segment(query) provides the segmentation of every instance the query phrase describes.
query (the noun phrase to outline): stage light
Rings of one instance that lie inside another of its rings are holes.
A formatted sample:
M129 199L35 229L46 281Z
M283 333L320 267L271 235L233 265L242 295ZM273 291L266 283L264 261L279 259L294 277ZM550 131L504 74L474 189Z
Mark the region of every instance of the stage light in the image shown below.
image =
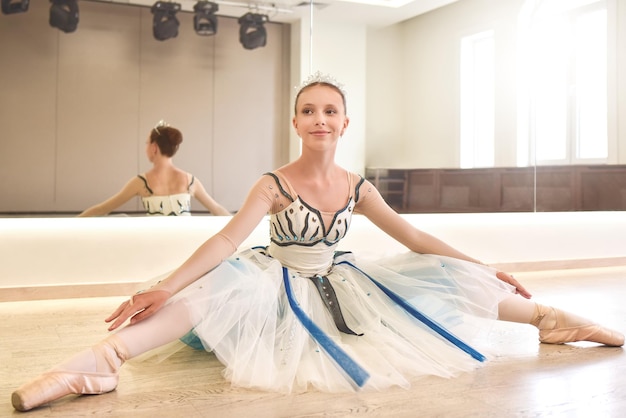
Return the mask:
M239 18L238 21L240 25L240 42L245 49L253 49L267 45L266 44L266 40L267 36L264 24L268 19L267 15L255 14L249 12Z
M49 21L50 26L55 27L66 33L74 32L77 28L79 20L79 12L77 0L49 0L52 4L50 8Z
M9 14L24 13L28 11L29 5L29 0L19 0L15 1L9 0L2 0L1 4L2 14Z
M181 10L181 5L178 3L166 2L162 1L158 1L152 6L151 11L154 16L153 19L153 35L155 39L162 41L178 36L179 21L176 17L176 13Z
M215 35L217 32L217 17L215 14L218 9L218 4L204 0L200 0L194 6L194 30L199 35L206 36Z

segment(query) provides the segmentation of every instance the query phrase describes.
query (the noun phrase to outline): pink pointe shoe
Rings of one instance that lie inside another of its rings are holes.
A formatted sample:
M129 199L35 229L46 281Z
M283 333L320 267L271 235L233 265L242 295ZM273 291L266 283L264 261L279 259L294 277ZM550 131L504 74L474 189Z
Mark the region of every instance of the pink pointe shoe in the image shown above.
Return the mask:
M612 330L595 323L589 323L581 325L574 325L576 321L568 321L568 317L573 315L555 308L536 304L535 313L535 319L530 323L539 328L539 339L541 343L556 344L562 344L572 342L583 341L594 342L609 346L619 347L624 345L624 335L618 331ZM548 328L542 328L541 323L545 317L548 323L555 324Z
M16 410L24 412L71 394L101 394L113 391L117 386L119 379L117 371L128 357L127 352L119 339L115 335L92 347L97 362L97 370L108 370L104 372L88 372L64 370L60 368L52 369L18 388L12 395L12 405Z
M22 386L12 394L12 403L14 408L19 411L27 411L71 394L100 394L112 391L117 387L118 381L118 374L68 372L60 370L56 371L53 370L45 373L32 381Z

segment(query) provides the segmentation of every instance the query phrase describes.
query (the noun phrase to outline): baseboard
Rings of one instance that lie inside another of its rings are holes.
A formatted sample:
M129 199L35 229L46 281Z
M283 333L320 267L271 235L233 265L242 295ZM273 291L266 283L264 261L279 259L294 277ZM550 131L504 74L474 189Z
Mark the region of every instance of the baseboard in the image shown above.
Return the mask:
M0 302L23 301L80 298L98 297L127 296L135 293L142 289L142 283L112 283L108 284L60 285L22 287L0 288Z
M501 263L492 263L491 266L500 270L508 272L525 272L574 269L596 268L609 267L626 266L626 257L611 257L609 258L579 259L573 260L555 260L539 261L523 262Z

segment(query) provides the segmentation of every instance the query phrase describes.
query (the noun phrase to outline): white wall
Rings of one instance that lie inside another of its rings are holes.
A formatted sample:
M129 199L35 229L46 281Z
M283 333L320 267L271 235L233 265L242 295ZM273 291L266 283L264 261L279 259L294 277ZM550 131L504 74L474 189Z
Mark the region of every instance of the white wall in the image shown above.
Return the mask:
M406 88L403 54L405 42L400 24L380 29L367 31L367 63L366 86L367 95L366 112L366 167L382 167L411 168L413 163L407 152L407 141L404 140L405 120L403 109L400 103Z
M336 156L336 162L349 170L362 174L365 170L366 106L366 25L352 24L348 25L321 19L314 14L312 31L309 30L309 22L302 21L296 30L301 40L297 51L292 48L292 57L298 57L297 62L292 62L292 70L297 74L292 74L297 81L296 87L310 75L318 71L331 75L345 85L347 108L350 124L339 144ZM293 160L299 156L300 142L292 129L290 144L290 155ZM292 93L292 107L295 90Z
M617 30L615 42L616 42L617 60L617 87L615 88L617 96L617 140L617 154L619 163L626 163L626 46L626 5L624 0L616 0L617 12Z

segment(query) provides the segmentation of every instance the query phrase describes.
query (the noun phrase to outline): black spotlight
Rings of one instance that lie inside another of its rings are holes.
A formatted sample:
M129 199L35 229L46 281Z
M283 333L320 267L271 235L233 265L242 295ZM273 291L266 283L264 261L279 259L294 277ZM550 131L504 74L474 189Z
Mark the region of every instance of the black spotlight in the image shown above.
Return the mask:
M162 1L158 1L152 6L151 11L154 16L153 19L153 34L155 39L162 41L178 36L179 21L176 17L176 13L181 10L181 5L178 3L166 2Z
M50 8L49 22L50 26L55 27L66 33L74 32L77 28L79 17L79 13L77 0L49 0L52 4Z
M264 24L268 19L267 15L255 14L249 12L239 18L238 21L240 25L240 42L245 49L254 49L260 47L265 46L267 37L266 31Z
M29 5L29 0L20 0L16 1L8 0L2 0L1 5L1 9L3 14L9 14L24 13L28 11Z
M206 0L202 0L197 2L194 6L195 15L194 16L194 26L195 32L199 35L206 36L215 35L217 32L217 17L215 14L218 10L218 4Z

